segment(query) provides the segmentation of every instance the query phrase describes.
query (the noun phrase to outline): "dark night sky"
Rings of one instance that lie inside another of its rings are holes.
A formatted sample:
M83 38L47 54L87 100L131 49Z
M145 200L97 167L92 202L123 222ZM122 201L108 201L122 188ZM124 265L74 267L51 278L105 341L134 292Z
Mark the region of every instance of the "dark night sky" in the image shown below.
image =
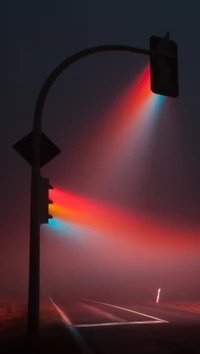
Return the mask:
M166 217L190 223L199 221L200 189L200 175L199 104L200 90L199 79L200 73L199 20L200 4L196 1L135 1L129 0L119 1L109 1L75 0L65 1L37 0L32 2L23 0L2 2L0 11L1 67L0 91L1 97L1 147L0 151L1 167L0 181L1 189L1 203L0 250L1 268L0 275L5 283L5 278L13 273L27 275L27 267L23 265L28 261L29 205L30 168L12 149L12 144L31 131L35 103L41 86L48 75L63 59L75 52L90 46L104 44L124 44L148 48L150 35L163 36L168 29L173 40L177 42L179 51L180 96L176 101L168 99L163 120L155 127L152 150L153 157L149 160L149 172L143 195L137 201L131 193L123 193L124 198L117 200L154 215L162 214ZM74 65L57 81L51 91L45 107L43 130L62 150L62 154L44 169L44 174L52 178L53 182L65 188L91 195L104 198L106 193L85 185L84 181L87 177L81 153L93 130L99 123L98 118L108 105L134 77L137 71L147 63L147 58L120 53L97 55ZM20 276L16 276L16 284L20 285ZM168 184L174 177L174 183ZM173 201L169 192L173 193Z

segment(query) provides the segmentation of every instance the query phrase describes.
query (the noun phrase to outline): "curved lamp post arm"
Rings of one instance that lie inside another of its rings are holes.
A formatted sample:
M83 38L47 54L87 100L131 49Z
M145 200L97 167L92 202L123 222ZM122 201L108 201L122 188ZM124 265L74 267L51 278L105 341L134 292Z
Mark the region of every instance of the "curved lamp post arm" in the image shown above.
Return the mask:
M47 78L42 87L37 100L35 111L33 129L41 127L43 109L45 100L52 85L59 75L71 65L77 61L87 56L97 53L101 52L114 51L120 51L129 52L147 55L156 55L157 53L147 50L124 45L105 45L101 46L97 46L85 49L81 51L77 52L69 57L58 65Z

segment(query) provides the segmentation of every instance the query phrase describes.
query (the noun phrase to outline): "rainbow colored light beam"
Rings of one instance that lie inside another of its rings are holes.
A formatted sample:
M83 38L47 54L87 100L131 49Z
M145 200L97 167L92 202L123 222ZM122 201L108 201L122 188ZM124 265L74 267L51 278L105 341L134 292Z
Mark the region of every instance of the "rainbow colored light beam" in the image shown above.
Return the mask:
M49 227L56 229L60 233L84 239L89 236L90 238L100 234L105 237L110 237L113 239L121 239L136 242L150 250L151 248L164 249L171 253L176 253L181 251L186 253L190 252L194 252L194 246L199 253L200 241L200 228L183 225L168 224L151 219L144 215L137 215L128 210L116 207L116 206L94 200L55 188L51 192L50 196L54 203L51 206L51 212L55 218L50 221Z
M121 168L121 163L123 159L130 155L130 151L137 151L141 148L144 152L145 146L148 146L151 139L152 132L158 118L164 97L153 93L150 88L150 67L148 64L133 83L131 83L128 88L118 99L118 101L112 104L108 111L104 114L102 126L98 127L98 131L94 135L94 139L93 143L94 149L91 149L91 158L93 161L92 165L95 164L95 169L91 166L89 167L92 171L96 169L98 174L101 171L105 171L105 175L102 177L106 180L108 174L115 173L117 168Z

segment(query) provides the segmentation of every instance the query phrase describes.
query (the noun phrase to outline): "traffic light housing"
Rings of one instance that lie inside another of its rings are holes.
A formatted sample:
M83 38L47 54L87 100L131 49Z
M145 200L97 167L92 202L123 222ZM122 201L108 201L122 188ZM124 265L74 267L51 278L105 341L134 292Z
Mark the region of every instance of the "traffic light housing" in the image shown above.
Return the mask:
M53 204L53 203L49 198L49 189L53 189L54 188L50 185L49 180L48 178L41 177L40 180L40 223L43 224L48 224L49 219L50 219L54 218L49 213L49 204Z
M150 55L150 65L151 85L151 89L155 94L159 94L164 96L175 97L179 96L178 77L178 53L177 44L169 39L169 33L165 38L154 36L150 37L150 50L155 53Z

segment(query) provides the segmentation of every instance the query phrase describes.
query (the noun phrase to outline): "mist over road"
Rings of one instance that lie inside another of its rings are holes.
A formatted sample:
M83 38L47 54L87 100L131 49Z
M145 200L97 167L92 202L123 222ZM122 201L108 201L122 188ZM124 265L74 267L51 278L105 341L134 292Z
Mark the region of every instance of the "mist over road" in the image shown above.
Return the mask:
M95 353L131 353L135 352L140 353L199 353L200 347L200 341L198 338L200 327L200 314L193 312L185 311L154 304L146 303L135 303L126 305L126 302L120 303L109 303L89 299L75 298L60 300L58 296L51 299L59 312L65 325L69 327L75 340L78 340L81 348L83 342L87 346L82 348L83 352L88 351Z

